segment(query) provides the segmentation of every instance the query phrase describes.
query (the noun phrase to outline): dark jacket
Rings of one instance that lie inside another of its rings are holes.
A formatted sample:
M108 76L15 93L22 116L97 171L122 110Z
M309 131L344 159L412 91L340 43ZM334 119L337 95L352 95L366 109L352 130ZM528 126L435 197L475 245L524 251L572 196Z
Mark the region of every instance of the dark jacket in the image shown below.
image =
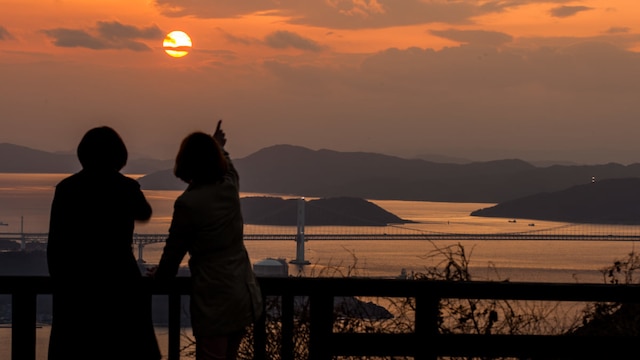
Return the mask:
M148 220L151 215L151 208L136 181L115 171L95 171L83 170L62 180L56 187L51 209L47 255L48 269L53 282L53 318L49 348L49 359L110 359L114 358L157 359L161 357L155 336L151 316L150 298L144 295L140 283L142 276L132 250L133 233L136 220Z

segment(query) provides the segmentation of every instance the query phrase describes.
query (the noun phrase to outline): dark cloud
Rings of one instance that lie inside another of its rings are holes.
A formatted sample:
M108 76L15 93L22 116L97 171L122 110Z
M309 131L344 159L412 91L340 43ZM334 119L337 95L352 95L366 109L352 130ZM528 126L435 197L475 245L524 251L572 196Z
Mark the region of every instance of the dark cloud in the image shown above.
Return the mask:
M315 52L320 51L324 48L313 40L302 36L296 33L288 31L276 31L269 34L262 40L255 38L244 36L237 36L229 33L221 29L218 29L226 40L232 43L244 45L265 45L277 49L294 48L302 50Z
M156 25L140 28L134 26L122 24L118 22L98 22L96 27L91 33L84 30L62 28L41 30L44 34L53 39L53 45L61 47L81 47L95 50L112 49L125 49L135 51L151 51L151 48L139 40L163 39L164 34Z
M219 59L222 59L228 61L232 61L238 59L238 54L232 51L226 50L203 50L203 52L212 54L214 56Z
M157 39L161 39L166 35L155 25L144 28L140 28L130 25L125 25L115 21L111 22L103 22L99 21L97 25L97 30L100 35L101 36L107 39L119 40L120 39L145 39L150 40Z
M541 47L552 48L557 48L568 47L577 43L591 42L606 43L613 45L621 49L627 49L634 48L640 41L640 34L628 33L618 33L606 32L601 35L588 37L575 37L567 36L545 37L517 37L514 41L515 46L526 48L530 47L535 48Z
M611 27L605 31L605 33L610 34L614 34L629 33L631 29L628 27Z
M554 17L564 18L573 16L580 12L591 10L594 8L583 6L560 6L554 8L550 10L550 14Z
M265 37L265 44L271 47L280 49L285 48L294 48L309 51L321 51L322 47L312 40L301 36L293 32L285 31L277 31L270 34Z
M106 41L95 37L82 30L59 28L57 29L43 30L42 32L53 39L53 45L60 47L82 47L97 50L105 49L109 48Z
M0 27L0 40L10 40L15 38L12 35L5 27L1 26Z
M237 1L215 0L154 0L155 4L165 16L176 17L193 16L201 18L232 18L254 13L274 10L281 12L284 6L280 1L272 0L249 0Z
M155 0L156 5L164 15L173 17L232 18L253 14L267 14L288 17L290 23L340 29L379 28L441 22L462 24L471 22L474 17L491 13L498 13L536 0L491 1L484 3L473 1L373 0L329 0L325 1L317 0L248 0L244 1L212 0ZM552 3L565 2L561 0L547 0Z
M480 44L498 46L512 41L513 40L512 36L504 33L498 32L478 30L463 30L449 29L440 31L436 30L428 31L433 35L455 41L468 44Z
M261 41L257 39L249 37L242 37L231 34L227 32L222 29L218 28L217 30L221 33L226 40L232 43L246 45L250 45L260 43Z
M562 46L545 46L525 51L521 48L506 46L499 50L492 46L472 46L468 45L446 48L436 51L430 49L412 48L404 50L390 49L370 57L361 65L364 72L387 79L388 86L396 86L400 84L410 84L417 89L428 83L438 89L461 87L469 89L503 88L506 92L510 89L533 84L557 91L576 94L585 92L632 93L640 90L640 86L630 74L640 72L640 55L603 41L578 41L575 37L570 45Z

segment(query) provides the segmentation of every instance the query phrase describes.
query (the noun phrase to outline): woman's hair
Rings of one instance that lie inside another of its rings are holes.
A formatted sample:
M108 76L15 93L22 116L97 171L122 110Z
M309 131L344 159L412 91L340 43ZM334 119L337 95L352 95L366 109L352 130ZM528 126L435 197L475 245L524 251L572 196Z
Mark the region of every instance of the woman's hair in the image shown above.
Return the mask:
M77 148L77 156L83 168L88 169L99 169L104 170L106 169L119 171L126 165L128 158L128 154L127 149L123 141L117 132L111 128L106 126L92 128L83 136Z
M187 183L197 182L202 183L216 182L222 179L228 168L228 164L223 151L221 147L218 143L212 136L202 132L194 132L187 136L182 142L178 153L175 160L174 171L175 176Z

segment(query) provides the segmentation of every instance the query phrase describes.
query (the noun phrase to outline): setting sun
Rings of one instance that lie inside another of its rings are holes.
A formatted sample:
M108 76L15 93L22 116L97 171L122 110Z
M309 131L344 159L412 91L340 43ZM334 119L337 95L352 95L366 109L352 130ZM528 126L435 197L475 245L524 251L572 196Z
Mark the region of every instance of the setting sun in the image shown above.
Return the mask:
M192 47L192 43L191 39L185 32L179 31L173 31L168 33L164 39L163 44L164 49L167 54L172 57L179 58L187 55Z

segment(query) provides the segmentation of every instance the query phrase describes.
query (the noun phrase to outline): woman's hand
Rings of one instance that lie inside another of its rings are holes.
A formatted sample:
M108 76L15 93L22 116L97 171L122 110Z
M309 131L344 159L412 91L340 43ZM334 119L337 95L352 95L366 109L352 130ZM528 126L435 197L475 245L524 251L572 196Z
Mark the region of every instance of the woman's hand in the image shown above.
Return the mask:
M153 266L155 267L147 268L146 272L146 276L149 277L154 277L158 267L157 266Z
M213 137L218 143L221 147L224 147L226 143L226 136L224 132L221 128L221 124L222 120L219 120L215 131L213 135Z

